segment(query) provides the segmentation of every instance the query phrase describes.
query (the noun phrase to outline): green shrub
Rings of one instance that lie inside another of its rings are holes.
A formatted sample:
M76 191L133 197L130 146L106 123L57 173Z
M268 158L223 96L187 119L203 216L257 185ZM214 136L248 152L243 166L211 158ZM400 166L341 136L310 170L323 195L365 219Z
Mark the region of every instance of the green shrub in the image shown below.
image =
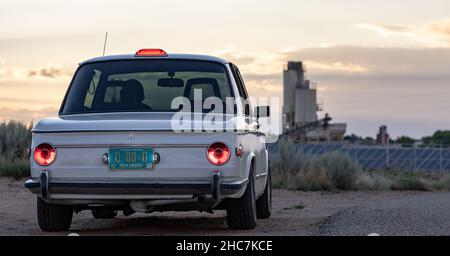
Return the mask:
M29 160L25 159L16 159L11 161L1 157L0 162L0 176L5 176L12 177L16 179L17 179L30 176L30 165Z
M358 164L354 162L352 158L345 154L337 151L329 154L326 154L315 159L317 162L316 166L320 169L325 170L333 183L333 185L336 189L345 190L349 190L356 189L356 181L359 174L362 170L362 167Z
M11 176L17 178L29 176L29 171L28 148L30 147L31 139L31 125L30 127L18 122L12 121L7 123L0 123L0 176Z
M294 151L294 146L292 142L285 140L279 144L279 154L274 155L270 157L271 170L273 171L273 183L281 188L296 189L296 177L299 171L305 164L304 158L301 155Z
M312 169L310 166L311 169L307 169L302 171L295 179L296 185L296 190L307 191L330 191L335 189L332 181L325 170L320 168L316 169Z
M320 156L313 156L294 151L293 142L284 140L279 143L280 149L278 154L272 155L270 159L274 177L274 187L279 188L308 191L333 190L338 189L345 190L356 189L356 180L362 169L359 165L354 162L348 155L338 152L334 152Z
M390 187L394 190L401 190L406 191L404 190L426 191L430 191L431 189L429 183L427 183L427 180L421 177L417 173L409 172L405 172L394 177L392 186Z
M365 170L349 156L340 152L333 152L318 156L302 154L301 152L295 152L293 143L289 141L279 141L280 150L278 154L271 154L270 159L273 178L273 187L293 190L310 191L356 190L414 190L419 191L442 190L450 190L450 174L444 173L431 173L403 170L390 169L380 170Z
M356 184L357 189L362 190L381 190L379 191L389 190L392 188L393 182L389 177L386 177L386 175L380 171L367 171L360 173L360 174L357 179Z
M277 189L286 189L287 187L285 183L285 179L281 174L279 171L272 171L272 188Z
M431 183L431 186L432 190L445 191L443 190L449 191L450 189L450 174L446 173L442 173L440 177L441 178L436 179L432 185Z

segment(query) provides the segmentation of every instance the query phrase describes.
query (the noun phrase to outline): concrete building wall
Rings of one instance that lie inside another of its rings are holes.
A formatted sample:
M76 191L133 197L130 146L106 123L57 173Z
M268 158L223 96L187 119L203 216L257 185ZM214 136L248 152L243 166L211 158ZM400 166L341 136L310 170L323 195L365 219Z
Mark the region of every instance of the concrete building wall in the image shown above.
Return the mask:
M315 89L301 88L297 88L295 94L295 123L301 125L318 121L317 112L317 98L316 94L317 94Z
M296 71L294 70L284 70L283 81L284 86L283 91L284 89L283 95L283 99L284 103L283 110L284 113L294 113L295 109L295 90L297 86L298 81L298 75Z
M298 142L302 141L315 140L319 141L326 140L341 140L346 131L346 124L330 124L331 119L326 115L324 119L319 120L316 112L320 111L317 100L317 93L315 83L305 79L305 68L301 62L295 61L289 61L283 73L283 114L282 121L283 133Z
M291 61L287 63L287 66L283 73L283 85L284 83L283 92L283 132L285 132L289 129L295 127L295 122L296 100L296 90L304 86L304 71L303 64L300 62Z

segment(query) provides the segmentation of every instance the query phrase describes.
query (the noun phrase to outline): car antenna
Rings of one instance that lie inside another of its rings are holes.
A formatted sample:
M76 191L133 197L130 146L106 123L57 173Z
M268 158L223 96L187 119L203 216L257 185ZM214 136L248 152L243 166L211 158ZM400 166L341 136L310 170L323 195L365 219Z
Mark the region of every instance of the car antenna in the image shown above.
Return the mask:
M107 44L108 32L106 32L104 43L103 54L103 56L105 56L106 44Z

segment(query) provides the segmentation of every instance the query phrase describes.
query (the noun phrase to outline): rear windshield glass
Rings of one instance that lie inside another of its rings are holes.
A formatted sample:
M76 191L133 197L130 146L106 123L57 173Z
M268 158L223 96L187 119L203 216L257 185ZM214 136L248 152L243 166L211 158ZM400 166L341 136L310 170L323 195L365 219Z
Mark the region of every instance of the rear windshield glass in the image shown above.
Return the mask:
M221 108L226 112L225 103L227 98L233 96L229 84L224 65L212 62L185 60L135 60L131 61L120 61L102 62L87 64L80 67L74 78L61 112L62 115L71 114L109 112L175 112L181 109L172 107L172 100L178 97L184 97L192 103L192 111L194 111L194 95L199 96L204 100L211 96L220 99L224 104ZM207 112L212 110L202 108L201 112Z

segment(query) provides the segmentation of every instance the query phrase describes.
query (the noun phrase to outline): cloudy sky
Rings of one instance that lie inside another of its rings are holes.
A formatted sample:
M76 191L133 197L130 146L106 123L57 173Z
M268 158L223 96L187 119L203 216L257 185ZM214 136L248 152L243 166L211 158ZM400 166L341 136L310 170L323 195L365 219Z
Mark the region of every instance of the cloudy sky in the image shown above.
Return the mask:
M375 136L379 125L386 124L392 136L406 135L420 137L439 129L450 129L450 0L326 0L322 1L306 0L213 1L209 0L174 1L41 1L2 0L0 4L0 120L16 119L28 122L46 116L55 116L74 70L79 62L102 53L104 33L109 32L107 54L134 53L138 48L153 47L163 48L172 53L192 53L217 55L228 58L240 67L250 91L255 96L282 96L282 71L284 63L289 60L301 60L307 64L309 78L318 83L319 97L324 104L325 112L329 112L336 122L348 122L348 133Z

